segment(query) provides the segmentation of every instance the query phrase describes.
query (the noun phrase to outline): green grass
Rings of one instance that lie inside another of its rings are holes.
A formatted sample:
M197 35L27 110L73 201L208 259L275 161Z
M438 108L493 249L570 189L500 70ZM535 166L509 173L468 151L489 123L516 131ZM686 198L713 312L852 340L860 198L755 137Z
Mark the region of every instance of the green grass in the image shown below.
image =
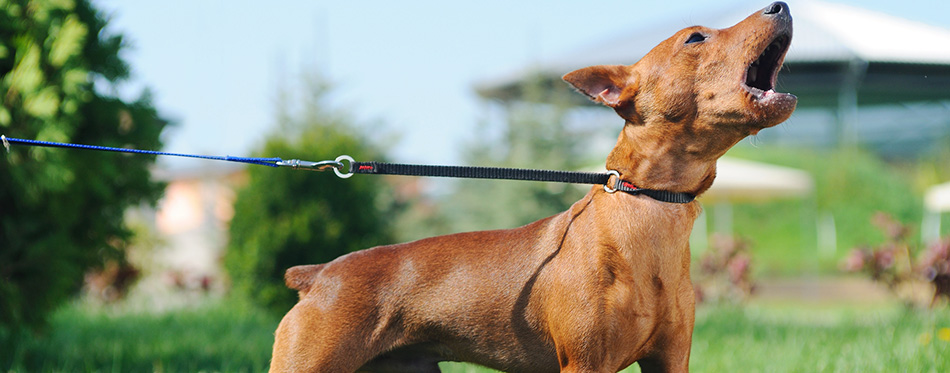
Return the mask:
M690 367L697 371L762 371L785 372L814 371L820 372L887 371L897 370L915 372L950 371L950 337L940 333L941 328L950 328L950 314L946 309L928 312L909 311L899 307L863 309L855 307L801 306L762 305L738 309L702 309L698 312Z
M866 307L834 305L770 304L753 303L743 308L729 307L702 307L698 310L690 369L700 372L756 371L785 372L886 371L943 372L950 370L950 336L941 334L941 329L950 328L950 310L908 311L897 305ZM253 311L237 311L219 303L165 314L131 313L117 314L73 304L60 310L54 315L48 334L20 342L10 371L16 372L40 372L53 371L76 372L194 372L201 371L256 372L266 370L278 318ZM442 364L444 372L461 373L492 372L486 369L464 364ZM10 366L12 362L0 362L0 370ZM634 366L627 371L639 371Z
M189 372L207 371L252 372L267 371L273 338L279 319L256 311L229 308L222 304L211 304L164 314L138 313L117 314L74 304L63 308L53 315L49 329L42 335L23 341L18 345L12 371L115 372ZM0 363L0 369L8 364Z

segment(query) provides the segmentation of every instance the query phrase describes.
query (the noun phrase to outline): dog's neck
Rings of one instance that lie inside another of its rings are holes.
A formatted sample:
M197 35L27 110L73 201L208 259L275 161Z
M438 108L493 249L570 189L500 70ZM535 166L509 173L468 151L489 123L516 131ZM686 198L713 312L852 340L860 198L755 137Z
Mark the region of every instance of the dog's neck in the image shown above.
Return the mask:
M697 196L707 190L713 183L716 173L716 161L726 150L744 137L737 134L691 134L685 137L699 139L691 144L689 140L684 140L683 132L685 127L676 124L654 125L650 126L627 122L620 134L616 145L607 158L606 169L619 171L622 179L642 188L693 194ZM729 136L737 139L724 142L713 140L706 136ZM717 144L723 149L709 149L709 144Z

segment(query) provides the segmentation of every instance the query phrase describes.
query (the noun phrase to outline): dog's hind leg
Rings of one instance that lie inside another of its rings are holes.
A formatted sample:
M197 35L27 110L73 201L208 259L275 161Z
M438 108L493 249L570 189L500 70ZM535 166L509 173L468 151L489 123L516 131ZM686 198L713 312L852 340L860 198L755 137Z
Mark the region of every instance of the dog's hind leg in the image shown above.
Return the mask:
M339 320L329 315L318 312L308 302L301 302L288 312L281 321L275 334L275 341L270 368L270 372L329 372L352 373L378 353L368 346L363 345L364 338L351 338L361 334L361 325L353 320Z

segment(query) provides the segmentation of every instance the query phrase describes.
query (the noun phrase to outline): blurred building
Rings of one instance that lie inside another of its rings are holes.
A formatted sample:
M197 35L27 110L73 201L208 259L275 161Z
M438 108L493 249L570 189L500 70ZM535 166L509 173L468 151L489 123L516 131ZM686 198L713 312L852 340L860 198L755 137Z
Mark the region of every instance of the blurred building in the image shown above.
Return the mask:
M907 158L950 144L950 49L950 30L850 6L816 1L797 1L790 5L795 28L793 40L777 85L777 90L796 94L799 98L798 110L779 131L762 131L757 137L767 143L824 147L842 144L859 144L889 158ZM633 64L658 43L684 26L682 20L664 20L654 27L642 28L555 59L485 80L476 85L479 95L491 105L506 106L533 96L528 93L533 85L558 95L573 95L560 78L565 73L587 66L605 64ZM728 27L745 18L754 10L744 3L740 8L729 9L717 14L692 14L690 22L716 28ZM593 105L579 95L573 94L574 102L581 107ZM616 122L609 110L597 110L605 116L604 124ZM538 100L548 101L548 97L533 97Z
M223 292L227 286L222 261L227 243L228 225L234 213L233 206L237 189L246 183L247 175L245 167L217 162L198 162L202 168L179 170L159 169L153 172L153 177L167 184L164 194L155 207L143 206L129 212L127 219L140 237L130 254L135 265L142 267L145 275L140 287L150 294L183 291L198 293Z

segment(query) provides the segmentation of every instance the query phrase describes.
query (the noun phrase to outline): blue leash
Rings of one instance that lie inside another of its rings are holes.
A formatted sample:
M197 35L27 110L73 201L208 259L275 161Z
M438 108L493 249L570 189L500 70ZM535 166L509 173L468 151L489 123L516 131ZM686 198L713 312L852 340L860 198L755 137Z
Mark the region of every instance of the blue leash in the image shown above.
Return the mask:
M256 158L223 156L210 156L97 146L8 138L0 134L0 139L9 152L10 144L47 147L70 148L127 153L172 156L236 162L261 165L272 167L290 167L296 169L301 168L314 171L324 171L331 168L339 178L349 178L355 173L418 176L430 176L493 179L524 180L587 184L602 184L607 194L619 191L636 195L642 194L663 202L676 203L690 203L696 198L692 194L640 188L620 178L619 172L612 170L606 173L573 172L489 167L470 167L394 164L378 162L355 162L350 156L342 155L331 161L310 162L296 159L286 160L279 158ZM615 180L613 188L609 185L611 180Z
M0 134L0 139L8 152L11 144L31 146L65 148L139 154L183 157L212 160L216 160L260 165L272 167L290 167L296 169L301 168L318 171L323 171L331 167L340 177L352 175L352 173L344 174L340 172L344 167L342 160L354 161L349 156L340 156L334 161L311 162L294 159L290 160L284 160L278 157L268 158L237 157L229 156L213 156L178 153L122 148L77 144L10 138Z

